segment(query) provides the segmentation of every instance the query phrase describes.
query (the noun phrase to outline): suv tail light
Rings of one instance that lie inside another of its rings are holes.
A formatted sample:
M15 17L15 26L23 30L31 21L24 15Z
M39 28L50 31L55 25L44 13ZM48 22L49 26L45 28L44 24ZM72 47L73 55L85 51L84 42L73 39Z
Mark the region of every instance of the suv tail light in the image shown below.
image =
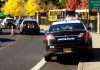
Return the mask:
M89 36L89 32L84 32L86 33L81 33L77 36L80 38L87 38Z
M27 24L23 24L23 27L27 26L25 25Z
M52 35L46 35L44 38L44 40L54 40L56 38Z

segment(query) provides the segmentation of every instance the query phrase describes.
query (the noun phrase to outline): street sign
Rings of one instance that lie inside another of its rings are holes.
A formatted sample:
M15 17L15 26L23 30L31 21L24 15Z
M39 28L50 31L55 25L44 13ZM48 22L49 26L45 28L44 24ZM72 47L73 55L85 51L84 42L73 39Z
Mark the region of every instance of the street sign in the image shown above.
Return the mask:
M100 0L88 0L88 6L89 10L100 10Z

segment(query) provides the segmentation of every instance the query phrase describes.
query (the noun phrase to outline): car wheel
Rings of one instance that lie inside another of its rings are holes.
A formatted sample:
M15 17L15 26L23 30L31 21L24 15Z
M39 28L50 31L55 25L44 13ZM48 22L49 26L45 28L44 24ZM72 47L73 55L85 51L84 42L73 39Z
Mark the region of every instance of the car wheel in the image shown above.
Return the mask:
M49 55L45 55L47 56L44 56L45 61L51 61L51 56Z
M13 25L14 29L17 29L16 25Z
M20 31L20 34L23 34L23 31Z
M2 34L2 28L0 31L0 34Z
M38 36L40 33L41 32L37 32Z
M62 55L57 55L57 61L60 62L64 60L64 56Z
M40 31L37 31L34 33L39 34L40 34Z

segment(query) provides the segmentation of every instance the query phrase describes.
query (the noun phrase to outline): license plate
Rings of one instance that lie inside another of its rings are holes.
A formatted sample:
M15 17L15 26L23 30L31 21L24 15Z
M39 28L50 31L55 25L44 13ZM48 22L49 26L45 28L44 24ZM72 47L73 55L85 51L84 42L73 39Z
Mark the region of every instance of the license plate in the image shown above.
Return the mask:
M34 26L29 26L29 28L34 28Z
M72 49L70 48L63 48L63 52L66 53L72 53Z

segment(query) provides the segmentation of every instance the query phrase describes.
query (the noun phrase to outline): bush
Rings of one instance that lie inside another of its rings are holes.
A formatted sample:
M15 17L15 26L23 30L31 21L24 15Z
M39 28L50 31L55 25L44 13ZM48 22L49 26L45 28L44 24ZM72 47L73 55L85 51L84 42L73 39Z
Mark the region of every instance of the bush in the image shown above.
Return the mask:
M50 24L54 21L50 21L46 19L42 19L38 22L42 25L52 25Z

